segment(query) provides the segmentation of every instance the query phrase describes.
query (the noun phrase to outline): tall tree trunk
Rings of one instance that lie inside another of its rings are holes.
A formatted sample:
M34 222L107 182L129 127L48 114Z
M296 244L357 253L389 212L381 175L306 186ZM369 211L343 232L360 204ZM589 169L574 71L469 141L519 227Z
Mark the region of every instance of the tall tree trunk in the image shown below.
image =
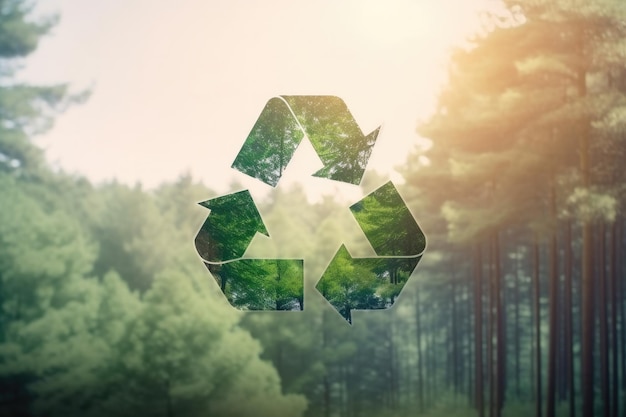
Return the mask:
M418 381L417 388L418 410L423 413L424 410L424 366L422 356L423 356L422 349L422 335L421 312L420 292L417 289L415 297L415 312L416 332L417 354L417 363Z
M504 388L505 363L504 346L504 317L502 305L500 278L499 245L498 233L496 230L490 239L490 306L489 349L490 353L489 358L490 380L490 415L494 417L500 417L503 404Z
M533 272L534 294L534 309L535 331L535 417L542 417L542 377L541 354L541 324L540 297L539 264L540 260L539 253L539 245L535 236L535 241L533 245Z
M170 382L169 377L166 381L165 387L166 401L166 416L169 417L174 417L173 405L172 401L171 392Z
M329 367L326 367L326 370L324 374L322 383L323 387L323 399L324 417L330 417L331 413L331 390L329 374ZM322 350L325 351L328 349L327 318L327 312L323 310L322 315Z
M398 380L397 363L396 352L394 346L394 320L391 320L387 328L388 332L387 339L387 348L389 379L388 378L389 401L389 405L391 409L395 409L397 407L398 395L398 390L397 386Z
M432 369L433 359L430 354L430 347L431 345L433 328L432 323L432 311L424 310L423 320L424 336L424 349L423 353L424 361L424 367L425 375L432 376ZM430 406L432 399L432 386L434 377L424 378L424 405L426 409Z
M494 272L496 288L495 287L496 303L497 342L496 359L496 405L497 409L496 416L500 417L505 399L506 375L506 331L505 327L506 313L503 307L503 278L501 273L500 256L500 249L499 234L497 230L493 235L494 258Z
M606 262L606 228L603 221L600 226L599 235L599 254L597 264L600 270L598 282L598 313L600 337L600 380L603 416L610 417L611 401L609 387L609 365L607 311L607 292Z
M613 399L612 406L612 417L619 417L619 370L618 363L619 359L618 352L618 324L617 320L618 298L618 293L619 289L618 285L617 256L617 222L613 221L611 229L610 269L611 273L610 282L611 325L611 342L612 364L611 372L613 379L611 384L612 390L611 394Z
M583 404L582 409L582 417L594 417L593 413L594 407L594 368L593 356L594 338L594 307L595 289L593 281L593 263L592 226L589 220L584 220L582 226L582 238L583 242L582 255L582 288L581 292L582 314L581 355L581 387Z
M496 417L496 395L495 390L496 380L495 359L494 348L495 326L495 305L496 301L493 264L493 242L489 238L487 247L489 256L487 264L488 266L488 280L489 284L488 293L488 314L487 357L487 363L486 370L488 375L489 391L489 417Z
M619 288L618 293L618 298L621 336L620 338L621 346L620 350L622 383L622 397L623 401L622 408L625 413L626 411L626 281L625 283L626 273L624 260L624 219L618 216L618 228L617 233L618 237L616 250L617 254L617 263L618 279L617 283Z
M429 321L430 323L427 341L428 341L427 347L428 357L429 358L428 362L429 366L428 375L434 376L426 379L429 381L428 388L429 395L427 405L432 405L436 396L438 385L438 381L435 376L439 368L439 364L435 333L435 322L436 318L432 310L429 315Z
M474 363L475 354L474 350L475 344L474 319L475 307L472 299L474 288L473 288L475 276L473 280L467 282L465 299L467 300L466 307L466 318L463 333L467 341L467 354L463 357L463 361L468 365L464 376L467 389L468 401L472 407L476 407L475 398L476 400L476 395L474 383L475 371L475 361Z
M521 390L520 349L520 276L519 253L516 253L514 292L514 330L515 370L515 390L517 399L519 400L521 396Z
M594 417L594 307L595 291L593 279L593 232L590 218L583 217L582 222L582 265L581 270L582 292L582 307L581 362L581 383L582 405L582 417ZM582 116L580 124L580 135L579 148L581 184L586 190L591 186L590 163L590 126L586 116ZM587 74L586 69L582 63L577 75L579 97L584 98L587 94L586 78ZM584 54L584 33L582 28L580 34L579 48L582 62Z
M484 417L483 371L483 323L482 319L483 315L483 307L482 298L483 294L482 285L482 260L480 244L477 244L474 271L474 320L475 334L474 345L475 363L474 367L475 373L475 387L476 397L475 402L479 417Z
M559 283L557 253L557 239L555 226L551 230L550 240L549 263L550 267L549 314L549 337L548 360L548 368L547 405L546 417L555 417L556 390L557 380L557 351L559 330L558 325L559 299L558 291L559 287ZM556 198L554 185L551 189L551 217L556 222Z
M564 305L565 319L564 323L565 331L565 345L566 367L566 374L565 379L568 383L569 417L575 417L576 412L575 403L574 365L573 358L573 323L572 316L573 312L572 291L573 287L572 282L573 278L572 273L572 264L573 260L571 244L572 240L571 223L568 219L565 229L564 246L565 251L564 256L565 277L564 300Z
M451 298L452 302L451 315L451 337L452 341L451 364L451 369L453 389L455 394L459 394L459 373L460 373L458 360L459 348L457 314L456 285L453 279L451 283Z
M529 351L530 355L530 369L528 373L529 377L530 395L530 399L535 405L537 401L537 355L535 354L537 343L537 338L535 326L535 291L534 268L533 264L534 262L533 246L530 246L530 249L528 258L530 263L528 270L531 277L530 288L528 291L528 304L530 307L530 313L528 316L528 327L530 330L530 347Z

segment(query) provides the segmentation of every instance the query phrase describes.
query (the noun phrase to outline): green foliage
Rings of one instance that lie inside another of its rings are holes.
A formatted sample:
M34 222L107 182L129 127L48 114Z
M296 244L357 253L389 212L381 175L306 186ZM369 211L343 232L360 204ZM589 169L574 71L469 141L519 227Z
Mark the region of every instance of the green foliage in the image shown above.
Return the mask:
M626 97L624 2L609 0L579 1L504 1L504 9L485 12L487 27L467 48L454 51L449 68L449 83L440 95L436 112L417 129L419 133L433 141L431 149L410 156L403 170L413 197L430 216L429 241L438 254L426 264L431 277L444 276L454 289L428 294L444 305L458 299L457 288L467 288L468 294L456 308L483 320L469 324L469 338L477 336L482 325L485 344L460 341L454 329L447 338L457 353L460 346L484 350L483 367L493 376L492 364L495 355L497 376L506 376L506 383L473 375L473 382L484 381L485 415L533 415L541 394L548 414L553 416L550 405L571 396L600 397L601 388L594 391L593 361L588 353L599 349L584 342L594 339L596 314L602 323L604 313L595 313L592 305L606 295L592 292L603 281L609 257L595 251L606 239L615 233L623 225L624 179L621 163L625 149L619 119ZM530 276L538 280L538 314L532 317ZM610 400L604 399L592 409L582 410L585 417L607 411ZM624 255L617 246L611 256L614 263ZM582 332L576 328L581 310L585 318ZM565 365L561 361L572 347L574 354ZM494 399L505 398L503 410L493 403ZM543 329L531 333L533 318ZM446 353L458 368L458 354ZM597 374L620 374L615 370L598 370ZM623 297L610 308L623 308ZM533 392L541 381L546 392ZM563 403L557 413L570 412ZM568 393L572 379L577 392ZM604 231L613 224L618 224L610 234ZM548 293L544 288L546 280L552 284ZM537 259L531 256L533 245L537 250ZM577 402L573 407L577 415L581 407ZM610 355L606 349L596 357ZM462 391L472 394L472 385ZM537 353L538 339L543 349ZM573 335L563 337L574 328Z
M272 98L266 105L254 126L241 150L233 163L233 167L272 186L276 186L285 169L303 138L304 134L293 117L287 104L280 98Z
M96 252L95 246L77 221L52 204L42 204L35 194L25 193L16 179L7 175L0 174L0 188L4 197L0 201L0 276L2 317L4 322L37 319L49 308L55 308L80 296L80 289L77 293L74 287L91 268Z
M11 78L15 72L14 59L28 55L36 48L41 37L52 27L56 20L54 17L38 22L30 20L29 15L31 8L25 0L1 0L0 5L0 172L11 172L30 177L42 178L44 162L42 152L30 142L31 136L44 132L51 127L54 116L71 104L84 100L88 94L87 92L73 95L68 94L68 85L42 86L34 86L15 83Z
M32 52L37 46L40 37L46 33L54 23L56 19L52 18L41 22L33 22L28 20L28 15L32 8L23 0L2 0L0 3L0 33L0 57L5 58L11 58L22 57Z
M276 186L286 167L304 137L305 133L322 162L324 167L313 175L359 185L378 134L379 128L368 135L364 136L345 104L340 98L332 96L282 96L270 99L263 110L231 167L233 167L272 186Z
M423 252L426 246L425 237L405 203L392 183L388 182L350 208L360 226L376 252L380 256L406 256L417 255Z
M415 153L404 168L409 210L387 190L353 207L357 223L348 208L329 199L311 206L301 190L278 190L259 208L272 239L254 236L251 252L264 259L305 257L305 288L290 262L250 262L231 266L250 269L243 275L255 281L255 291L232 290L249 306L272 306L279 310L300 308L307 293L307 309L296 314L237 313L230 307L194 252L193 241L207 214L197 203L213 193L187 176L150 192L114 183L94 187L85 180L50 171L30 138L49 127L55 114L72 101L65 86L39 87L12 84L10 59L31 52L51 22L29 22L23 1L0 1L0 62L3 79L0 101L0 415L51 416L157 415L178 416L301 416L307 407L309 416L476 416L467 399L472 389L473 295L469 277L474 263L471 244L482 241L494 230L500 230L504 311L508 327L507 398L501 415L512 417L531 414L530 261L526 231L556 231L559 219L587 217L596 221L619 221L624 202L623 139L624 90L623 7L616 1L594 1L584 5L568 1L506 2L513 11L477 40L474 48L454 54L449 87L442 93L439 112L419 130L434 141L426 167ZM356 181L368 149L349 143L323 145L323 131L340 132L343 121L332 118L343 108L306 109L309 104L291 100L319 155L346 178ZM401 287L385 281L394 269L397 283L408 283L412 268L386 263L352 262L352 257L372 258L379 249L390 255L421 252L425 242L413 240L412 210L427 229L431 248L406 294L418 293L386 311L357 311L361 308L388 306ZM258 169L272 171L266 180L275 182L286 164L286 155L297 146L295 135L273 143ZM590 128L591 188L581 182L578 136L582 120ZM268 112L268 122L251 133L259 142L271 127L298 130L294 119L283 125L274 123L285 111ZM351 328L314 289L327 266L329 279L319 287L332 303L345 306L344 315L359 318ZM514 336L520 336L521 380L518 399L512 379ZM237 225L229 225L218 237L239 240L238 233L251 234ZM493 282L490 256L483 252L483 283ZM550 189L557 189L557 217L547 216ZM249 166L258 154L241 153L240 166ZM357 165L341 166L340 161L350 152ZM580 22L585 26L582 49L577 48ZM258 280L262 275L280 279L284 285ZM544 342L550 330L544 325L539 337ZM581 240L575 235L571 247L578 251ZM519 328L511 327L518 306ZM542 277L548 268L543 258L539 266ZM323 123L314 120L313 113L323 115ZM567 408L561 405L557 415L565 415Z
M237 325L240 317L221 300L204 273L198 259L177 248L188 241L187 249L192 252L191 237L168 232L170 219L155 209L155 196L120 186L108 186L92 190L89 200L125 203L118 213L119 219L132 219L125 210L153 210L147 227L140 227L136 218L126 223L127 229L122 231L115 222L105 224L98 211L73 218L64 212L67 202L60 197L54 198L42 191L43 199L33 197L39 187L1 173L0 186L7 198L1 200L0 220L0 269L2 304L0 335L0 384L28 395L9 397L0 413L26 408L34 415L64 416L81 415L151 415L171 412L177 415L212 415L248 416L252 406L258 415L300 415L306 406L303 397L282 395L279 376L271 365L260 360L261 348L248 333ZM131 243L146 235L150 236L151 248L162 251L160 272L138 269L148 280L143 296L129 290L127 282L133 282L132 268L124 269L119 260L108 265L102 259L102 251L115 244L127 251L127 262L138 265L146 259L132 259L139 247ZM79 218L91 218L102 222L95 227L77 222ZM251 399L245 405L239 400L243 395ZM117 268L125 273L119 276Z
M620 155L624 152L623 140L614 136L615 116L625 104L623 39L626 32L622 22L625 11L620 2L599 0L582 4L569 1L505 1L508 10L494 20L496 24L482 35L476 37L471 48L457 50L453 55L449 84L440 95L438 111L418 129L423 136L433 139L434 146L428 153L432 165L418 175L413 174L411 162L405 169L409 181L420 179L415 185L425 190L429 188L425 183L430 176L447 194L439 205L441 214L446 219L450 240L457 242L467 242L483 236L501 225L529 226L534 230L549 230L555 226L545 214L551 189L556 189L557 205L562 206L581 192L590 192L588 184L581 184L581 178L587 176L597 185L602 177L607 186L592 190L597 195L605 194L607 198L617 193L616 186L622 179L620 165L610 152ZM604 206L594 206L578 198L580 210L572 208L567 215L579 219L604 216ZM581 168L581 153L603 163ZM581 138L587 135L592 145L583 148Z
M243 256L254 235L258 232L267 235L265 227L249 191L245 190L199 203L211 211L196 238L196 246L201 257L208 262L219 262L233 260Z
M241 310L303 310L303 260L293 259L240 259L240 260L223 264L206 264L211 274L215 277L223 292L231 304Z
M106 400L107 408L116 415L150 415L170 409L173 414L194 415L209 414L213 412L217 415L246 415L245 410L239 411L240 406L237 400L244 393L257 405L260 415L272 415L273 410L280 409L288 415L298 415L305 405L302 399L297 397L282 397L279 388L279 379L273 368L267 364L259 361L260 347L247 333L236 326L238 317L218 304L212 303L211 297L201 296L185 276L176 272L165 272L160 274L151 290L146 294L142 308L136 320L131 323L119 344L116 351L117 371L124 389L119 389Z
M68 95L66 86L38 87L11 83L12 68L8 59L30 54L55 19L37 23L28 20L28 7L20 0L0 0L0 110L0 337L0 415L49 416L167 415L172 416L301 416L307 404L302 396L282 394L279 377L272 365L260 359L261 347L238 323L240 318L219 296L194 253L192 239L204 213L194 204L210 192L187 176L152 193L114 183L94 187L85 180L54 172L45 164L42 152L30 142L31 136L49 128L56 113L82 97Z

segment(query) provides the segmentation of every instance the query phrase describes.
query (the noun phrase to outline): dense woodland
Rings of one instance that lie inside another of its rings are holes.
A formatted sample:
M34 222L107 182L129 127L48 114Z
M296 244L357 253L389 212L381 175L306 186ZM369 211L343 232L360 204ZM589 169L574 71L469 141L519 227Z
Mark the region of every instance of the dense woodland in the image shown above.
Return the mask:
M55 21L33 21L21 0L0 0L0 416L330 416L617 417L626 414L626 240L624 210L626 191L623 164L626 152L626 4L619 0L563 0L505 1L508 11L485 12L485 26L468 47L451 54L448 86L442 91L436 113L417 128L420 135L433 141L428 151L414 151L400 169L407 182L397 187L426 236L428 247L416 270L388 310L353 311L351 325L313 288L342 243L355 255L368 256L368 244L347 208L330 198L310 205L303 190L277 188L258 208L276 247L267 252L285 258L304 258L304 311L240 312L231 307L196 253L193 240L208 212L196 203L217 195L187 175L150 191L113 182L96 185L79 176L52 169L32 139L50 127L56 115L86 98L86 94L69 94L67 86L30 86L13 81L21 58L31 53ZM371 173L360 186L368 193L387 181Z

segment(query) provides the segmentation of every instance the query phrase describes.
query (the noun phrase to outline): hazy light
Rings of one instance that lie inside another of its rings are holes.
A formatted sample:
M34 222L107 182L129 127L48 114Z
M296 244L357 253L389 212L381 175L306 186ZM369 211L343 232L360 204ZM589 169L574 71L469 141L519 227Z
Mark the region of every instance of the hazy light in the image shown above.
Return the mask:
M63 18L52 36L43 40L38 51L30 58L21 78L34 83L69 82L80 88L95 83L90 101L60 116L55 128L37 141L47 149L49 159L70 171L78 171L95 181L114 178L127 183L141 182L149 188L188 171L218 192L226 192L234 182L253 187L262 195L270 192L229 167L269 97L283 94L335 95L343 98L362 130L368 132L383 125L368 168L400 181L393 168L404 162L408 152L421 142L415 131L418 119L432 113L439 86L444 82L447 49L478 25L473 12L478 3L468 4L465 0L421 1L398 0L386 2L368 0L297 2L284 0L269 2L209 2L190 0L173 3L165 0L88 2L73 0L52 0L45 2L46 10L58 10ZM312 200L329 193L352 194L331 181L308 177L314 164L305 148L296 153L297 162L280 185L291 186L300 181Z

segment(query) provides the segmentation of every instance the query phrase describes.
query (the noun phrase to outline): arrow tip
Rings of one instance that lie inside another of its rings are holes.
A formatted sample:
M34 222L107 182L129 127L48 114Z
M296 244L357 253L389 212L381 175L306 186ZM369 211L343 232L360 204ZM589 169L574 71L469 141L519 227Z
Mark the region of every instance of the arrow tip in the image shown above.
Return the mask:
M247 227L251 227L250 223L254 224L257 232L270 237L260 214L251 194L247 189L230 194L214 198L200 202L198 204L212 211L211 216L216 215L226 216L233 221L243 221L248 223Z
M365 137L368 138L368 142L371 141L373 147L373 145L377 139L377 137L382 127L382 126L383 125L379 126L369 134Z

